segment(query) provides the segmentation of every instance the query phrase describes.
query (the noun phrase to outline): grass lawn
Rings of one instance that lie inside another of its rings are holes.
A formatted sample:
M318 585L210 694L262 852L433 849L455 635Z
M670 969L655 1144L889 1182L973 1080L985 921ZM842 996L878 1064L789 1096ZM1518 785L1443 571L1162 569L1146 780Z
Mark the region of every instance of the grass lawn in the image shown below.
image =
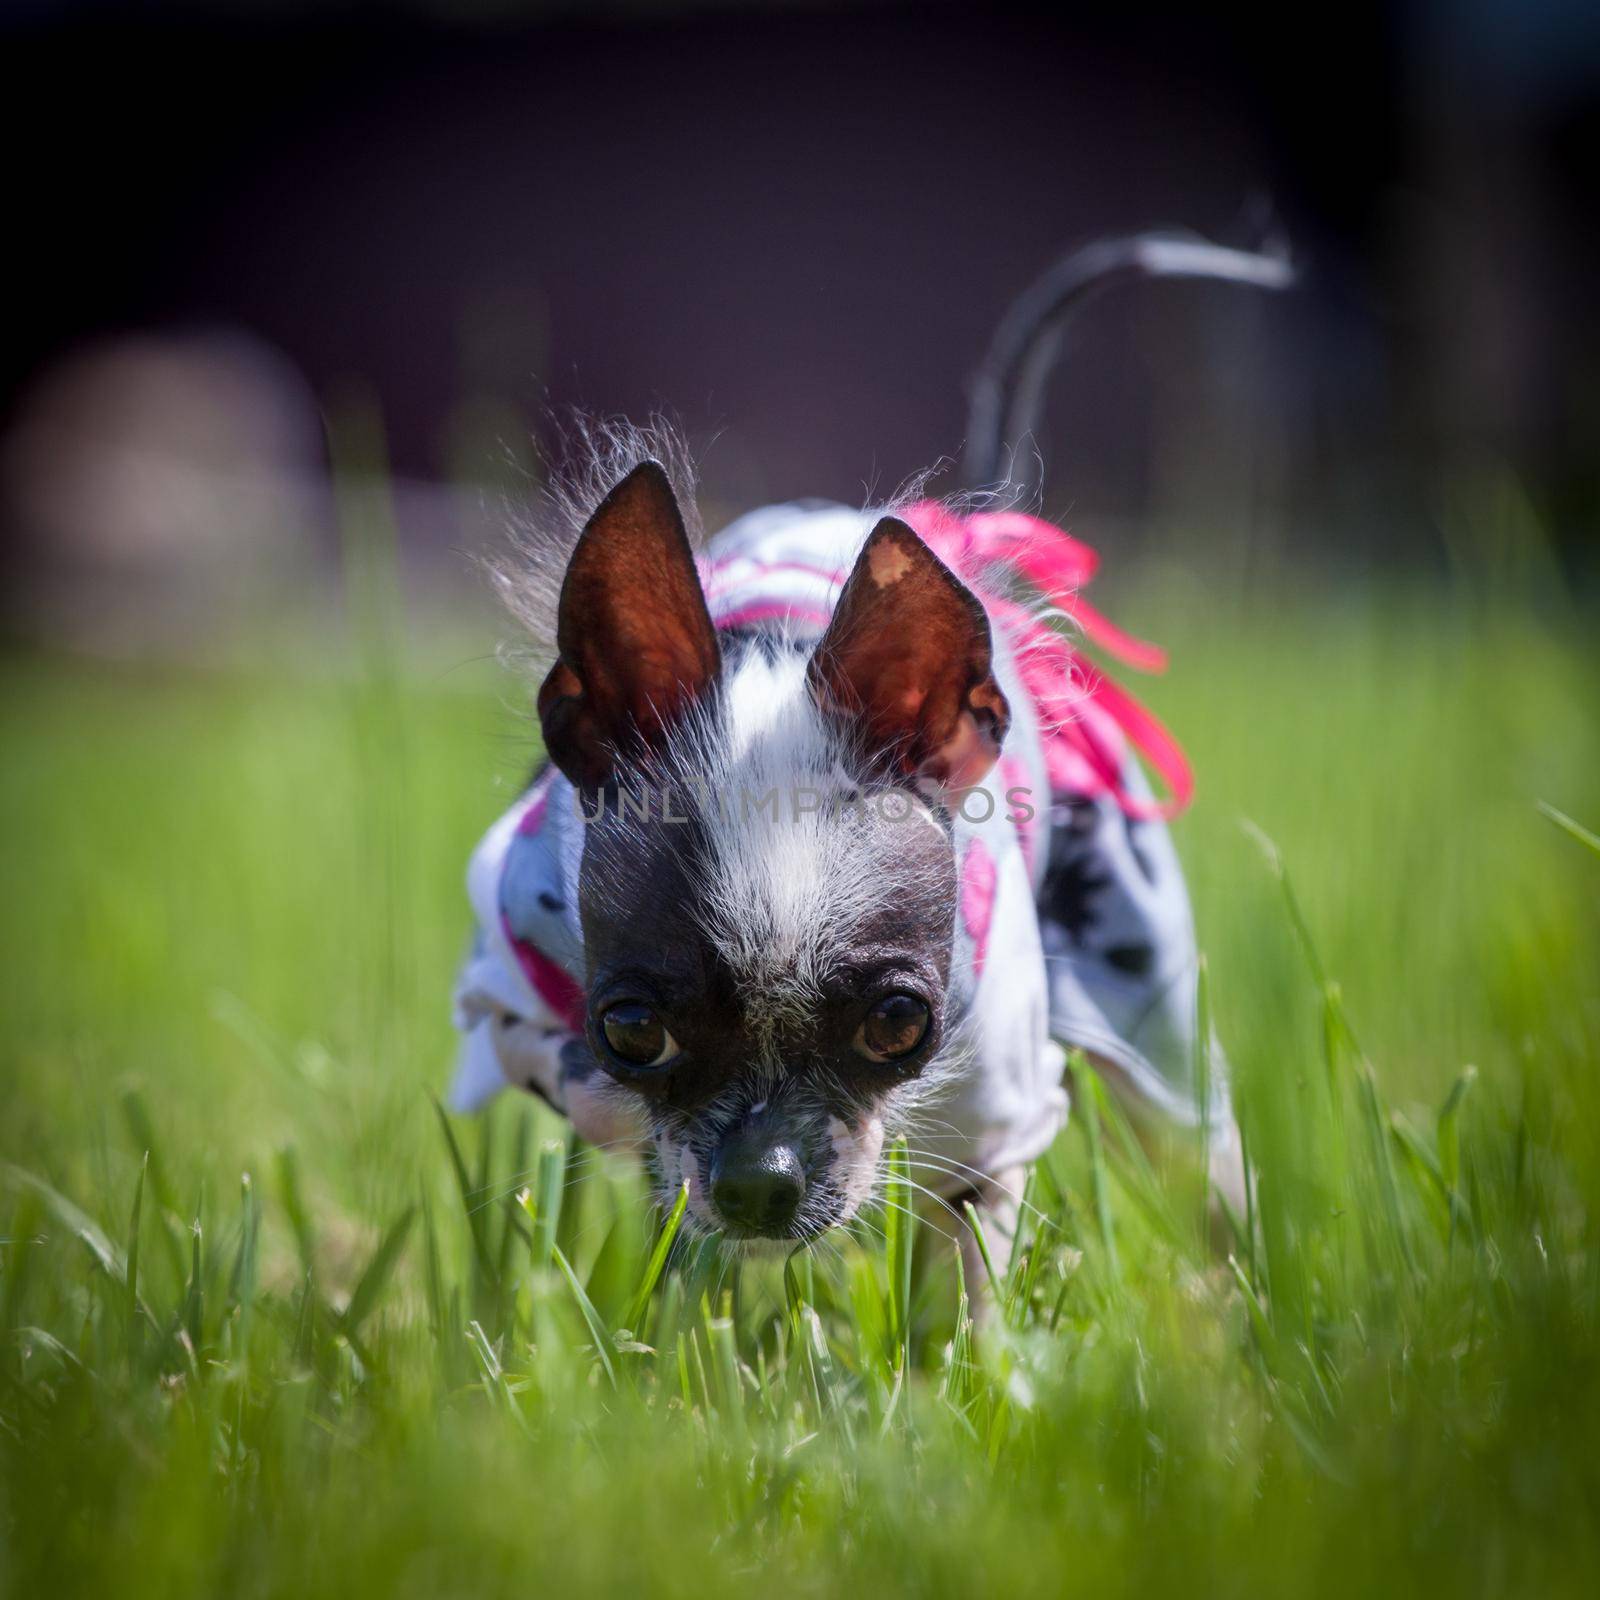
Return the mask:
M1600 1594L1600 856L1538 812L1539 800L1600 825L1600 668L1582 616L1497 595L1277 591L1225 604L1173 582L1123 594L1115 614L1173 647L1172 678L1141 688L1189 745L1202 792L1179 829L1257 1184L1232 1250L1207 1242L1200 1188L1183 1150L1145 1154L1091 1078L1077 1082L1072 1123L1030 1182L1031 1218L1000 1278L1003 1320L974 1337L938 1221L913 1230L893 1208L811 1255L743 1271L680 1249L653 1282L660 1218L628 1165L572 1147L556 1121L526 1102L444 1128L431 1098L449 1077L448 987L467 927L460 881L467 849L513 791L533 751L509 682L484 660L436 673L369 650L365 672L308 676L291 658L226 673L126 671L26 656L0 663L0 952L0 1590L9 1595L557 1596L589 1590L678 1594L1373 1594ZM1284 878L1243 819L1274 841Z

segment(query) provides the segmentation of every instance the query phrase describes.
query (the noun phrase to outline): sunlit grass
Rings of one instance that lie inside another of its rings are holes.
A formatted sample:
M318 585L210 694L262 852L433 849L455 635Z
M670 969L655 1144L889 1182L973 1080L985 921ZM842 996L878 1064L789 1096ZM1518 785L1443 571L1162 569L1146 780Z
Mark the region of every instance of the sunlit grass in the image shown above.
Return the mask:
M947 1240L968 1219L937 1210L914 1228L907 1202L932 1175L915 1146L895 1157L890 1203L820 1250L742 1270L678 1237L629 1162L578 1147L542 1108L508 1101L476 1123L437 1113L450 1055L447 988L466 927L460 880L467 848L518 783L531 751L504 682L484 663L444 677L141 674L13 661L1 681L0 852L6 980L0 1210L0 1587L11 1593L440 1595L784 1592L1593 1594L1600 1572L1600 860L1537 809L1542 800L1591 830L1600 816L1600 686L1580 629L1524 613L1464 619L1439 600L1291 603L1226 617L1148 595L1118 608L1175 647L1174 677L1150 693L1195 753L1203 795L1180 831L1208 956L1207 999L1232 1056L1255 1179L1247 1217L1218 1243L1184 1142L1150 1150L1081 1063L1071 1126L1030 1179L1020 1238L987 1285L959 1284ZM975 1330L969 1306L987 1292L999 1310Z

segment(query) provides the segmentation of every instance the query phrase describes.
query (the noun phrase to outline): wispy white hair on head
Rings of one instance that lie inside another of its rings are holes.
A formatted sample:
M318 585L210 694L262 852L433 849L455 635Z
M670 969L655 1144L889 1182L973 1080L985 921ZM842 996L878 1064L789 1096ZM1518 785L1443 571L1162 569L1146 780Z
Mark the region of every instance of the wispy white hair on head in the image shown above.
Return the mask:
M657 414L641 425L616 417L591 417L576 413L562 419L555 447L541 456L543 477L526 500L510 509L508 547L486 561L492 586L525 635L523 646L514 653L532 674L543 674L554 664L560 592L567 567L580 535L602 500L627 474L645 461L655 460L667 472L691 545L698 550L705 540L696 502L696 480L689 449L680 429L666 417Z

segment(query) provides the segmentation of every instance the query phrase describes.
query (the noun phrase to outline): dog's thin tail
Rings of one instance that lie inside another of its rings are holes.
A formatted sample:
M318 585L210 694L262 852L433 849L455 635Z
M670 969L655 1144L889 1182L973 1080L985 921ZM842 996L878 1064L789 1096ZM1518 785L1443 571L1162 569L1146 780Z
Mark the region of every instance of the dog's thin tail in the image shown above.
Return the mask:
M1273 290L1287 288L1296 276L1285 249L1275 244L1250 252L1172 233L1149 232L1091 243L1057 262L1013 303L1000 324L972 384L962 477L969 490L1009 489L1025 498L1037 492L1040 463L1037 451L1024 448L1040 419L1047 381L1058 357L1062 334L1073 313L1088 300L1120 283L1157 278L1208 279Z

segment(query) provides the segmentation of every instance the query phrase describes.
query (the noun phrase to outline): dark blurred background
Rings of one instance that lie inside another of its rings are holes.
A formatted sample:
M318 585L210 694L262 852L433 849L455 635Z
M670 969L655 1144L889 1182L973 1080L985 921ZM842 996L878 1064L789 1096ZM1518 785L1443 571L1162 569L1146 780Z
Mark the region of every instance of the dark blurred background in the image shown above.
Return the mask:
M328 452L359 478L387 459L408 582L429 593L465 592L463 553L493 538L549 407L675 414L699 449L709 518L778 496L878 494L961 448L965 384L1005 304L1066 247L1102 233L1167 224L1243 245L1281 231L1305 270L1293 297L1173 283L1108 296L1074 327L1041 435L1047 510L1131 558L1181 548L1249 569L1432 576L1476 545L1531 543L1570 578L1593 576L1600 506L1600 213L1600 7L1582 0L1358 0L1322 17L1288 7L1215 15L1147 0L1080 13L989 4L533 4L494 0L378 7L217 0L187 5L12 4L0 25L8 183L10 310L0 382L0 499L8 634L115 650L169 644L322 592L338 548Z

